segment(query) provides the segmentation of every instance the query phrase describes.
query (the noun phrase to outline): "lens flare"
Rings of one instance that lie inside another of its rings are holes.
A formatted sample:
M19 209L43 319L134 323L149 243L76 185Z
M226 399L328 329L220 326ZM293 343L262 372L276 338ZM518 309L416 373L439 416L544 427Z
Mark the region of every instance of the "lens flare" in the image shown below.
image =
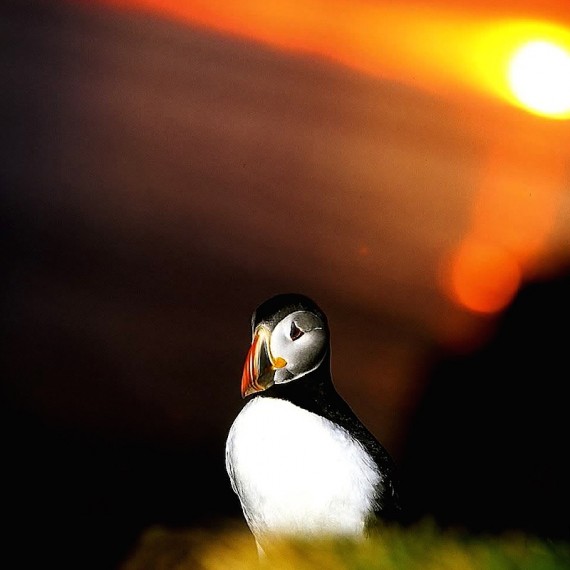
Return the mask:
M525 108L537 114L558 118L570 118L570 53L560 46L547 41L530 41L518 49L511 60L508 72L509 85L516 97Z
M494 313L503 309L512 299L520 285L521 277L521 271L516 259L510 252L494 244L484 242L474 239L464 241L451 260L449 279L451 292L459 304L474 312L481 313Z

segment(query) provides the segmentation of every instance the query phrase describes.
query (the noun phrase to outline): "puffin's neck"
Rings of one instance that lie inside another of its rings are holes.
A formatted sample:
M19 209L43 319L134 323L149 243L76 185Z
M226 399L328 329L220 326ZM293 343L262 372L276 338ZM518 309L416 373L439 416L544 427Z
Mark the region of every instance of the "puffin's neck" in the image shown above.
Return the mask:
M330 369L330 354L327 352L321 364L313 371L295 380L282 384L277 384L262 392L258 393L255 397L263 397L283 399L291 403L308 411L327 417L329 409L332 409L333 402L337 407L340 397L336 391L332 381Z

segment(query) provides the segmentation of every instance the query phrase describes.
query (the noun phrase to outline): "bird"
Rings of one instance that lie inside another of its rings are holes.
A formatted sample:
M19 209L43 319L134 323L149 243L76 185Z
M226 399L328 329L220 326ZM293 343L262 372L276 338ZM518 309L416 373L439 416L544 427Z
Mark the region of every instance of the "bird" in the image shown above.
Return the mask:
M402 510L395 462L385 448L364 425L337 391L332 379L329 324L326 315L312 299L300 293L280 293L261 303L253 313L251 323L252 341L246 357L241 380L241 396L247 400L230 427L225 446L225 462L232 489L238 496L245 520L254 538L260 557L276 538L309 539L319 537L365 539L380 522L397 520ZM352 381L358 382L359 367L355 363Z

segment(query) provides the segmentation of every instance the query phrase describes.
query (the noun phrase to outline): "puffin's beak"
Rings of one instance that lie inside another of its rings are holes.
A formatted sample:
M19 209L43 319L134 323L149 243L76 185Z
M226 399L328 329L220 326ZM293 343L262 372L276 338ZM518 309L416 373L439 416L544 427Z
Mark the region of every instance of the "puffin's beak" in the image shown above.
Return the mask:
M262 391L274 384L274 379L275 371L286 366L287 362L281 357L274 358L271 352L269 343L271 332L264 325L259 325L255 330L253 340L247 355L243 371L241 383L241 394L243 398L253 393Z

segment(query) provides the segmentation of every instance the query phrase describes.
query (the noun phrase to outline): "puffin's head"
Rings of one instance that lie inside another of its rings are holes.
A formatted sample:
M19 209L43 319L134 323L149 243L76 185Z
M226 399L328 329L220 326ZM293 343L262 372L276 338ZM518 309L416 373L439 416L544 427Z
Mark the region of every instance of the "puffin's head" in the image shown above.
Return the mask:
M298 294L281 294L269 299L259 306L252 316L252 343L247 355L242 377L241 388L242 397L265 390L275 384L283 384L297 379L311 372L320 366L328 352L329 342L329 331L326 317L319 307L309 298Z

